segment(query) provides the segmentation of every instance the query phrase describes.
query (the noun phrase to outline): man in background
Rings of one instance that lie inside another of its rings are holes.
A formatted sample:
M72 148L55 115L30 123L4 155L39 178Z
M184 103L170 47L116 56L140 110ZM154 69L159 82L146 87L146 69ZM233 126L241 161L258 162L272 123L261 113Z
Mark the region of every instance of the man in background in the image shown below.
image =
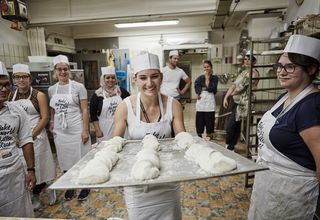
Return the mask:
M177 66L179 59L179 54L177 50L173 50L169 52L169 59L167 64L161 71L163 74L163 80L161 86L160 91L162 94L176 98L178 100L187 92L191 85L191 81L187 74L180 68L178 67ZM183 80L184 80L185 84L184 88L180 90L179 86L181 78Z

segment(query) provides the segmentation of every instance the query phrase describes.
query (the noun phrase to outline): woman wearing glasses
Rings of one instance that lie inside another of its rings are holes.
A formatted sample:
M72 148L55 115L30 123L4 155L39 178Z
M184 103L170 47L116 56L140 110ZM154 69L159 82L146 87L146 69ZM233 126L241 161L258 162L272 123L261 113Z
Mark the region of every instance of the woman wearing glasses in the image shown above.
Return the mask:
M86 154L91 150L91 143L89 133L89 118L88 109L87 92L83 84L77 82L69 79L70 71L69 62L67 57L63 55L59 55L53 58L54 67L54 71L58 80L56 84L48 88L48 93L50 100L51 113L50 130L53 133L60 169L65 172L68 170ZM90 191L83 188L78 196L79 201L86 199ZM65 193L65 199L70 200L75 196L75 190L67 190Z
M17 88L9 97L9 101L14 101L20 105L28 114L32 131L32 137L34 141L35 165L35 172L37 180L37 184L33 190L32 202L34 210L41 208L40 197L40 193L45 187L47 182L54 180L55 176L55 165L45 127L48 123L49 115L48 101L44 93L31 87L31 78L29 68L26 64L15 64L13 67L13 78ZM49 204L54 205L56 198L55 191L49 191Z
M114 126L114 114L116 109L121 100L131 95L126 90L117 85L117 80L116 75L115 68L111 66L106 67L102 67L101 70L100 85L101 87L95 91L90 101L90 118L95 130L97 141L105 141L111 139Z
M275 67L278 79L281 85L286 91L272 108L264 114L258 125L259 152L257 162L258 163L269 168L269 170L256 173L254 183L251 199L251 204L248 217L250 220L257 219L313 219L314 214L317 202L320 176L320 150L319 146L320 140L320 95L319 91L312 83L319 71L320 53L320 40L300 35L292 35L287 44Z

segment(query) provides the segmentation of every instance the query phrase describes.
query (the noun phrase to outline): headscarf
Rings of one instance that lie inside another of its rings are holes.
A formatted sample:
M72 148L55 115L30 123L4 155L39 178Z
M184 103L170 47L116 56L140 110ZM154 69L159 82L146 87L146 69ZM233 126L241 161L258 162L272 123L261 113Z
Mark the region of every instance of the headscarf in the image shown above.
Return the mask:
M102 74L100 78L100 88L95 91L95 92L97 95L98 96L107 97L105 98L112 97L117 95L121 96L121 92L120 88L117 83L117 79L114 67L109 66L107 67L102 67L101 70ZM104 76L114 74L116 78L116 82L115 84L112 88L108 88L106 84L105 85L105 81Z

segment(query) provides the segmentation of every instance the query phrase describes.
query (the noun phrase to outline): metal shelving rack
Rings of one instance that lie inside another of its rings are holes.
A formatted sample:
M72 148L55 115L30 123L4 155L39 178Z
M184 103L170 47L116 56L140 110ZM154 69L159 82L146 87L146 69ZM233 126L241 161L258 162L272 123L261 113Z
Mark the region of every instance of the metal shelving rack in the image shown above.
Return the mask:
M256 127L259 121L268 108L264 108L264 110L256 111L252 112L252 104L269 104L272 106L275 102L277 98L269 99L258 99L252 102L253 93L258 92L274 92L280 94L283 89L279 86L271 86L254 89L252 87L252 80L259 80L260 85L261 81L277 79L276 73L274 76L268 76L252 77L253 69L266 68L271 68L274 66L271 64L265 64L253 65L251 61L250 71L248 91L249 90L248 96L249 94L248 101L248 112L247 116L244 120L245 127L243 127L244 133L245 134L244 138L246 145L246 157L250 159L255 160L257 156L258 140ZM265 43L282 43L287 41L288 37L284 37L282 38L272 39L255 41L251 41L251 50L253 51L256 44ZM251 187L253 183L254 173L247 173L245 176L245 187ZM266 56L279 56L279 54L270 55L270 54ZM250 59L252 62L252 53Z

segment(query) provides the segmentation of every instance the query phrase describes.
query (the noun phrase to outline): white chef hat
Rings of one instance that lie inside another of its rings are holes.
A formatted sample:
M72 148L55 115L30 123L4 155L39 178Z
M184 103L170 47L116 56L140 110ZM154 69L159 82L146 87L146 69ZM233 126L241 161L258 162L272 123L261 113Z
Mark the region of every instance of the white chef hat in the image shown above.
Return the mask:
M300 54L305 55L314 58L320 62L320 40L315 38L309 37L302 35L291 35L289 39L283 52Z
M157 55L149 53L143 53L145 54L141 54L135 57L134 58L132 64L134 72L134 74L136 74L141 71L144 70L151 69L155 69L160 70L159 60Z
M14 64L13 67L13 74L20 72L25 73L31 74L30 73L29 66L25 64Z
M179 54L178 50L171 50L169 53L169 57L174 56L179 56Z
M59 63L64 63L69 65L68 57L64 55L58 55L54 57L53 60L53 64L54 66Z
M256 52L258 51L252 50L253 51L251 52L252 51L251 50L249 50L246 52L246 56L250 56L251 54L252 53L252 54L255 58L254 54L255 55L259 54Z
M106 67L101 67L101 74L102 76L108 74L116 74L115 69L116 68L112 66L108 66Z
M5 76L9 76L9 75L5 66L3 62L0 61L0 75Z

